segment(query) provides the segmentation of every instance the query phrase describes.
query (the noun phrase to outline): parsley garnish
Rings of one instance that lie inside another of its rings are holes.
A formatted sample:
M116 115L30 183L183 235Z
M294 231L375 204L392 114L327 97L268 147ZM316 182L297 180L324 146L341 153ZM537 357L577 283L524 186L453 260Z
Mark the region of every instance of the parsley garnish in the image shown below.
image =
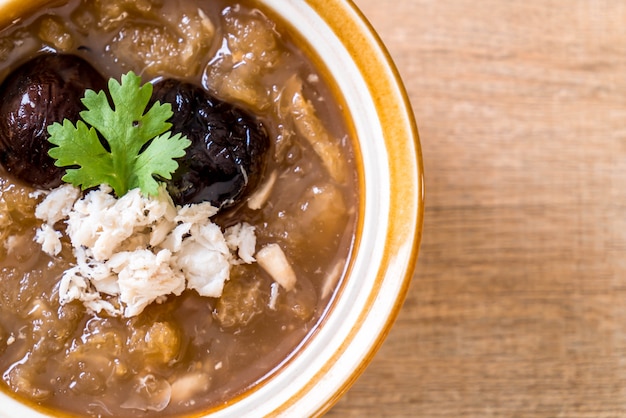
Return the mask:
M178 163L173 159L185 156L185 150L191 143L187 138L178 134L171 136L170 128L172 124L166 121L173 115L170 103L161 104L157 102L145 113L152 94L152 85L148 83L142 86L140 77L130 72L121 77L121 84L114 79L109 80L108 87L113 104L112 108L104 91L96 92L87 89L82 101L87 109L79 114L83 120L77 121L75 126L70 120L64 119L63 124L55 123L48 127L49 141L57 147L50 148L49 155L57 160L54 165L61 167L78 166L80 168L68 168L62 180L77 186L81 186L83 190L103 184L109 184L119 198L131 189L139 188L144 195L158 195L158 184L153 175L171 180L171 175L178 167ZM102 144L100 137L106 141L108 149Z

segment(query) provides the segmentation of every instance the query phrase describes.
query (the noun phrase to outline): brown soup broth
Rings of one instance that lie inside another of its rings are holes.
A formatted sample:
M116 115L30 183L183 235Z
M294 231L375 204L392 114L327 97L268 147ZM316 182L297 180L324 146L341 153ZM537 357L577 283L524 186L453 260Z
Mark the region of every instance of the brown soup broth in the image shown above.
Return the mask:
M243 203L215 218L222 227L245 221L256 227L257 249L268 243L280 243L298 277L296 289L288 293L281 288L272 303L273 280L256 264L234 266L221 299L205 298L190 290L161 304L151 304L137 317L121 318L87 312L77 301L61 306L58 299L58 280L74 261L68 241L58 257L46 256L33 238L40 223L33 214L40 197L31 195L34 189L0 172L0 234L5 245L0 246L0 367L4 392L56 414L127 417L177 416L205 411L221 406L263 380L292 355L321 320L344 273L354 241L358 212L358 183L354 146L349 136L342 106L323 71L316 68L285 23L270 21L257 3L249 1L141 0L72 1L42 10L0 32L0 80L25 60L41 53L61 52L81 55L105 76L118 78L131 69L147 82L170 76L199 84L218 97L237 104L260 116L272 137L271 154L260 183L276 178L270 195L260 209L253 210ZM315 111L295 107L294 94L304 96ZM333 141L334 148L322 148L314 140ZM303 125L293 116L305 114ZM336 161L324 160L332 153Z

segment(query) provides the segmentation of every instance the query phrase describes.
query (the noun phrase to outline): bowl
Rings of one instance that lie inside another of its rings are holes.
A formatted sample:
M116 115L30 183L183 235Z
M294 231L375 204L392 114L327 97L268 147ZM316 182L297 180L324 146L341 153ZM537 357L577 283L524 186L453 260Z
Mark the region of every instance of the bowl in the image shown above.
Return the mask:
M389 54L373 29L357 7L350 0L310 0L306 2L287 2L283 0L262 0L264 7L291 25L321 62L341 91L358 142L361 164L361 213L354 250L348 273L322 322L297 352L266 380L226 404L207 412L211 417L308 416L321 416L332 407L357 379L372 359L390 330L406 295L415 268L422 231L424 187L422 159L418 134L411 106L402 82ZM41 1L3 0L0 4L0 24L4 25L42 3ZM5 394L0 392L1 416L45 416Z

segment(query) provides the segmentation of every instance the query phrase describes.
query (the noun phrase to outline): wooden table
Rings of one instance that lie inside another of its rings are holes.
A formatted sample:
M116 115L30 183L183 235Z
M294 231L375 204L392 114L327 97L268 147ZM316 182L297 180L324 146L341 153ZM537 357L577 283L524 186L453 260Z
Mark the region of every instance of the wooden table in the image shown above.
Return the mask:
M626 417L626 1L616 0L397 0L393 1L355 0L386 43L401 72L413 103L422 143L426 176L425 226L417 270L405 305L388 339L363 375L327 417Z

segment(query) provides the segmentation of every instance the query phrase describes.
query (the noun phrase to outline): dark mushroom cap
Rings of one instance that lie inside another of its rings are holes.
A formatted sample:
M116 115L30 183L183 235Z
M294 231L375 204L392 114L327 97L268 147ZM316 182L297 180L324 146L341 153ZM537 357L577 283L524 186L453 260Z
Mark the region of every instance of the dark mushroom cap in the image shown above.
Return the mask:
M75 55L55 54L42 54L26 62L10 73L0 86L0 162L8 173L32 186L42 188L52 188L60 185L65 169L54 166L54 160L47 154L52 145L48 141L47 127L55 122L61 122L66 118L74 123L79 119L79 112L85 109L81 101L87 88L97 91L105 89L106 81L87 61Z
M214 97L197 85L172 79L166 79L155 84L152 98L153 102L170 103L174 114L171 120L173 133L180 133L187 136L192 142L184 157L178 159L179 167L170 180L166 181L168 190L174 202L181 205L208 201L219 208L234 205L256 187L264 169L270 143L269 137L264 127L257 117L243 109Z

